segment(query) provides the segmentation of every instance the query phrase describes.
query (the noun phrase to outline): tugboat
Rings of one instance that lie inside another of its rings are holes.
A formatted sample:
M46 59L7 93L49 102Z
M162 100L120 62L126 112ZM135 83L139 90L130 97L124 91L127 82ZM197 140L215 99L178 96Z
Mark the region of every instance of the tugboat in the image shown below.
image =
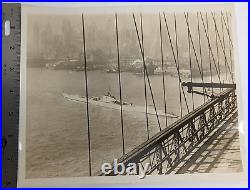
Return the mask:
M122 105L123 111L132 112L145 113L145 107L143 106L135 105L132 103L123 101L121 102L117 99L109 92L106 93L108 94L106 94L101 97L97 97L93 96L88 98L88 103L95 106L103 107L111 109L120 110L121 108L121 103ZM79 103L87 103L87 98L83 96L75 95L71 95L66 93L62 93L63 97L68 100L71 101ZM170 113L166 113L162 110L157 110L158 115L160 116L173 118L177 118L178 116L174 114ZM148 106L148 114L151 115L156 115L155 112L154 108L152 106Z

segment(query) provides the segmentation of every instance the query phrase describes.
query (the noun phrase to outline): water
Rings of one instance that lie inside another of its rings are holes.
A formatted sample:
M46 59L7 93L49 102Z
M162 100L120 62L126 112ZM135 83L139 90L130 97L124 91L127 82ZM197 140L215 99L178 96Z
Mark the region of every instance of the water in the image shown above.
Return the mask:
M63 99L62 93L85 95L85 85L84 72L62 71L56 71L38 68L28 68L27 73L27 120L26 143L26 178L71 177L84 176L89 175L88 160L88 146L87 131L86 104L80 104ZM113 162L113 159L122 156L121 123L119 111L90 105L90 119L91 149L92 169L93 173L99 171L103 162ZM128 152L143 142L147 140L146 123L145 114L124 112L124 125L125 151ZM89 96L101 96L109 91L118 98L119 96L118 73L108 74L102 71L88 71ZM121 73L122 87L122 95L124 101L133 102L134 105L145 105L143 77L133 75L132 73ZM167 111L180 116L178 83L178 79L170 76L166 76ZM150 79L156 104L158 109L164 110L162 76L150 76ZM149 123L150 137L160 131L155 116L149 116ZM203 97L199 95L195 95L195 108L203 103ZM192 110L191 94L186 93L190 109ZM153 105L148 87L148 92L147 96L149 105ZM161 128L165 128L165 118L160 118ZM184 114L188 113L187 112L182 96ZM168 124L176 120L168 118Z

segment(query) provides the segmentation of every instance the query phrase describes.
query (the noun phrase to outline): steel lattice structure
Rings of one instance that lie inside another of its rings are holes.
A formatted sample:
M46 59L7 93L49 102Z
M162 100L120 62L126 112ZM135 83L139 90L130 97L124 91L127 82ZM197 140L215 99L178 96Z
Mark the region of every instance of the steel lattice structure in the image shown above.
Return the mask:
M122 163L126 166L130 163L135 163L140 165L143 167L146 163L150 163L150 166L147 171L147 174L151 174L156 171L159 174L166 174L171 173L186 156L190 154L194 149L198 145L212 132L227 118L234 112L237 111L237 100L235 92L235 89L227 89L221 93L218 97L210 101L199 107L157 134L148 140L120 158L117 162ZM113 171L108 175L114 175L114 171ZM99 175L105 175L100 172Z

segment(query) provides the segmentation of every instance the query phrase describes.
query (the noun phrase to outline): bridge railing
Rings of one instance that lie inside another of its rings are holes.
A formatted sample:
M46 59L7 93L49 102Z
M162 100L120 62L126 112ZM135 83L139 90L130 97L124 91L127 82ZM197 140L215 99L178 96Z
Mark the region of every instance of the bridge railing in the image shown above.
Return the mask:
M190 154L211 132L237 108L235 89L228 89L222 92L221 92L219 96L204 104L161 131L145 142L123 156L119 160L118 158L118 163L122 163L126 166L130 163L134 163L143 167L145 167L145 163L150 163L147 172L148 175L154 173L163 174L167 174L172 172L186 156ZM115 175L114 170L108 175ZM105 175L100 172L99 175Z

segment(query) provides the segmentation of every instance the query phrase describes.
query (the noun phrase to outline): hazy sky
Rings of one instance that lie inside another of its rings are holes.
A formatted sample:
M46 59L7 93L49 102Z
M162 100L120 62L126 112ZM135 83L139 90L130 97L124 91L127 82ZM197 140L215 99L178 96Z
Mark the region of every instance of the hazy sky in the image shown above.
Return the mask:
M53 51L53 45L56 44L63 47L61 51L68 50L73 52L82 51L82 24L81 15L28 15L28 52L34 54L37 52L48 50L48 54ZM85 15L86 50L100 49L104 54L116 56L115 15ZM134 23L132 14L128 15L118 15L119 41L121 56L127 56L133 53L141 57ZM160 45L159 14L149 14L147 15L143 15L143 25L144 39L145 57L151 57L160 58ZM189 45L188 40L188 34L187 25L184 14L176 14L179 53L180 57L184 56L188 56L188 49ZM189 24L193 40L197 53L199 52L198 29L197 14L189 14ZM161 15L164 57L168 57L173 60L173 56L168 37L165 23L163 15ZM216 14L216 20L221 39L221 43L223 40L227 49L229 46L229 41L225 26L223 22L220 14ZM215 56L216 54L216 37L215 26L211 14L208 14L209 37ZM208 45L201 17L199 17L200 30L201 36L202 51L205 57L208 55ZM174 48L175 48L174 15L172 14L168 14L166 15ZM219 39L218 40L219 54L222 59L223 53ZM137 24L140 33L140 19L139 15L136 15ZM206 17L203 13L204 24L206 25ZM194 55L193 49L190 54ZM225 32L223 36L222 30ZM49 49L50 44L52 50ZM223 27L222 28L221 22L223 23Z

